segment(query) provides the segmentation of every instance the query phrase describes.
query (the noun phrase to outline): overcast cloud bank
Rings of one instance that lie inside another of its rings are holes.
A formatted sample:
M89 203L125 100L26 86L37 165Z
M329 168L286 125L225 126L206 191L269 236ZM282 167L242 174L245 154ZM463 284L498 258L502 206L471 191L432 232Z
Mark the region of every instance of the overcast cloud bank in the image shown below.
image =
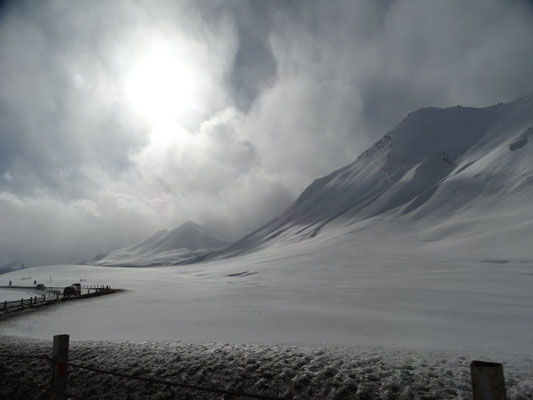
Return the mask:
M193 220L225 233L228 239L239 238L283 210L314 179L348 163L413 110L422 107L455 105L484 106L533 93L533 41L533 4L528 1L379 1L300 1L282 2L212 1L6 2L0 11L0 264L16 259L38 264L78 261L140 240L161 228L171 228L186 220ZM169 79L161 65L169 67L178 79Z

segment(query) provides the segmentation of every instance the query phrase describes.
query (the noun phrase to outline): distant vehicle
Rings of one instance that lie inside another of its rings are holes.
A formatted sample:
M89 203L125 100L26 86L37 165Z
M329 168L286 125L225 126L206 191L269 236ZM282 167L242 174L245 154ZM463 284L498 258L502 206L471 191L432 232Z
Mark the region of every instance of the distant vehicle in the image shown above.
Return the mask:
M37 284L35 287L35 289L42 290L44 290L45 289L45 285L43 284Z
M79 283L75 283L70 286L64 288L63 292L63 296L68 297L73 296L77 296L81 295L81 284Z

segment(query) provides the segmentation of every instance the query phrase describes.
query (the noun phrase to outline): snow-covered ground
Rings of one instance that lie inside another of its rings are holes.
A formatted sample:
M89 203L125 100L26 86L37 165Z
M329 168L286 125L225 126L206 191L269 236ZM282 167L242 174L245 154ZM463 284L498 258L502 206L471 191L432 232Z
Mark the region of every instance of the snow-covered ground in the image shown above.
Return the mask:
M533 302L531 260L517 259L500 260L473 258L412 239L407 232L402 236L397 232L380 232L373 228L351 232L352 227L339 227L302 242L285 246L281 242L264 250L236 258L195 265L154 268L117 268L67 265L35 268L31 276L46 284L51 274L53 286L67 285L84 278L87 284L101 284L130 290L124 293L62 305L0 323L0 333L47 339L58 333L70 333L73 340L181 340L199 342L251 343L366 346L376 346L456 351L532 354ZM14 272L0 276L0 286L10 280L17 284L20 273Z
M238 345L215 343L195 344L180 342L81 342L70 344L70 362L140 377L149 377L174 382L282 398L303 399L472 399L469 366L472 357L487 359L486 355L481 354L352 347L327 347L272 345ZM69 375L68 392L83 399L217 399L234 398L211 393L175 388L153 383L142 382L70 368ZM533 393L533 366L531 357L512 357L500 356L499 361L503 362L508 399L517 400L530 399ZM9 360L0 358L0 373L10 379L47 385L50 373L49 363L42 360ZM0 337L0 352L18 352L28 355L50 355L51 342L30 340L10 337ZM0 396L14 400L36 398L48 399L45 391L38 397L39 389L8 384L0 386Z
M109 285L129 290L122 293L58 305L0 322L0 351L27 354L49 354L53 334L71 334L72 361L136 375L275 396L289 396L296 399L471 399L469 364L474 358L504 363L509 399L520 400L533 398L533 322L532 259L477 258L466 251L452 251L442 242L422 242L403 225L362 224L330 227L313 238L294 244L281 241L263 250L239 257L193 265L150 268L124 268L69 265L32 268L33 279L56 286L65 286L84 278L86 285ZM223 398L217 395L184 391L146 383L139 383L73 370L69 381L71 393L87 399L168 399L175 398L206 399ZM0 360L0 374L18 380L47 381L50 369L44 361ZM35 398L35 391L21 389L20 385L6 384L0 388L0 397L15 399ZM20 271L0 276L0 284L25 282Z

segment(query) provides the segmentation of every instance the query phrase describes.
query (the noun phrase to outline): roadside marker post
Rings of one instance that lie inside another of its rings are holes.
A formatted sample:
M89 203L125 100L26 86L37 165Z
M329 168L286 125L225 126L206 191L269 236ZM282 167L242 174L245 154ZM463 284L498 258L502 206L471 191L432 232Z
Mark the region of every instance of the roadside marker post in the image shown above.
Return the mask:
M473 396L473 400L506 400L506 394L503 371L503 365L500 363L488 362L473 360L470 365Z
M53 346L52 359L53 363L52 368L52 389L50 399L53 400L67 400L66 394L67 388L67 378L68 372L67 368L69 345L69 335L64 334L54 336L53 341Z

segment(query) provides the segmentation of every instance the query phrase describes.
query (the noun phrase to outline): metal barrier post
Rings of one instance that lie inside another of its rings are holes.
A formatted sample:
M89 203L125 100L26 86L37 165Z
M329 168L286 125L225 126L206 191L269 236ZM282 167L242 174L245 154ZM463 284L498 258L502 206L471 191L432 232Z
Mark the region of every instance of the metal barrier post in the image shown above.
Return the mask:
M481 361L472 361L470 365L472 383L473 399L476 400L506 400L506 394L503 371L503 365L500 363L487 362Z
M52 390L50 398L52 400L66 400L67 380L67 368L69 344L69 335L64 334L54 336L53 341L53 346L52 359L53 363L52 370Z

